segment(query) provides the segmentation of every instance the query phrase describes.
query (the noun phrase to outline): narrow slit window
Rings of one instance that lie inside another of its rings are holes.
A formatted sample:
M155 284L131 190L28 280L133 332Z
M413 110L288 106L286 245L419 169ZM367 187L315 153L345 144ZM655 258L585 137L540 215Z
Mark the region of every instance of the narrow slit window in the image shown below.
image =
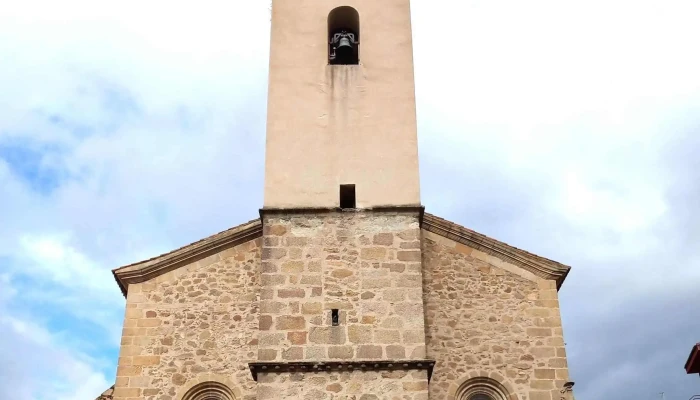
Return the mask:
M331 318L332 326L339 326L339 310L337 309L332 309L331 312Z
M352 209L356 208L356 201L355 184L349 184L347 185L340 185L340 209Z

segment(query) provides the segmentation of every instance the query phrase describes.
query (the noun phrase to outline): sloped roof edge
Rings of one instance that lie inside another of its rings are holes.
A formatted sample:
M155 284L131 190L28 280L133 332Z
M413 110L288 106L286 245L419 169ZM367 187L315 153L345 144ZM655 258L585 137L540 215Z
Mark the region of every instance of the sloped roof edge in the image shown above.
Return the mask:
M181 266L194 262L211 255L262 236L262 225L260 220L256 219L221 232L166 253L160 255L147 260L123 266L113 270L112 272L124 296L126 296L129 284L143 282L154 278L162 274L173 270Z
M548 280L555 280L559 290L570 270L569 266L541 257L499 241L431 214L424 213L422 228L428 231L496 257L525 269L535 275Z
M692 348L687 360L685 364L686 373L691 374L700 373L700 343L696 343Z
M126 296L129 284L147 281L179 267L196 261L234 246L253 240L262 236L262 220L256 219L218 233L174 250L149 259L117 268L112 271L115 278L124 296ZM449 221L428 213L424 213L421 228L454 241L484 252L521 267L534 274L545 279L556 280L558 290L569 272L570 267L514 247Z
M113 398L113 394L115 386L116 385L112 385L111 387L106 390L99 396L94 400L112 400Z

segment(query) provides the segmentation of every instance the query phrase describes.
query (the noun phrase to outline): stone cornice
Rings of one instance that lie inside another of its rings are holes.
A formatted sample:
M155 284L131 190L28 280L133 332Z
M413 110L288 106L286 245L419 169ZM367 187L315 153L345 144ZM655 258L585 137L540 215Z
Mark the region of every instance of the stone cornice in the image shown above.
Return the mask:
M556 281L558 290L570 271L570 267L511 246L433 215L426 213L423 218L423 229L474 249L496 257L504 261L521 267L535 275L544 279Z
M325 213L344 212L349 213L356 212L360 213L365 212L406 213L414 212L419 214L419 220L422 222L425 207L420 205L415 206L381 206L369 208L344 209L337 207L327 207L315 208L311 207L289 208L261 208L259 211L261 219L266 215L283 214L312 214Z
M247 223L219 233L199 241L170 252L145 261L121 267L112 271L115 278L122 292L126 296L129 284L147 281L177 268L194 262L227 249L258 238L262 236L262 225L257 219Z
M283 362L255 362L249 363L249 368L251 372L253 379L257 381L259 373L309 373L331 371L361 371L404 370L426 370L428 374L428 380L430 380L435 362L435 360L429 360L369 360L347 361L331 361Z

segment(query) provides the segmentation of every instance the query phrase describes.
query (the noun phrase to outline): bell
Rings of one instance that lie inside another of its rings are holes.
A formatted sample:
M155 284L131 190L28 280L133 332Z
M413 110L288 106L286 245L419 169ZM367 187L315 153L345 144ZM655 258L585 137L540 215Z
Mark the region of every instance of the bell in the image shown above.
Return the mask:
M340 50L344 48L348 48L351 49L352 47L352 45L349 39L345 36L340 38L337 48Z

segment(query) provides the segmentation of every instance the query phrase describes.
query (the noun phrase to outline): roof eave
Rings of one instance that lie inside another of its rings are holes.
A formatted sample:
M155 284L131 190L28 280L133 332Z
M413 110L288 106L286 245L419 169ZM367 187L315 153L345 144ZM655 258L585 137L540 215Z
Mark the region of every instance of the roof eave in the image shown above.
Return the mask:
M561 287L571 268L571 267L536 255L509 245L464 227L425 212L422 228L451 240L502 259L507 262L520 267L543 279L556 281L557 291Z
M696 343L693 347L686 362L685 367L687 374L693 374L697 373L700 374L700 343Z
M112 272L125 298L130 284L144 282L185 265L192 263L227 249L258 238L262 236L262 225L259 220L254 220L217 234L162 255L139 263L131 264L115 269Z

